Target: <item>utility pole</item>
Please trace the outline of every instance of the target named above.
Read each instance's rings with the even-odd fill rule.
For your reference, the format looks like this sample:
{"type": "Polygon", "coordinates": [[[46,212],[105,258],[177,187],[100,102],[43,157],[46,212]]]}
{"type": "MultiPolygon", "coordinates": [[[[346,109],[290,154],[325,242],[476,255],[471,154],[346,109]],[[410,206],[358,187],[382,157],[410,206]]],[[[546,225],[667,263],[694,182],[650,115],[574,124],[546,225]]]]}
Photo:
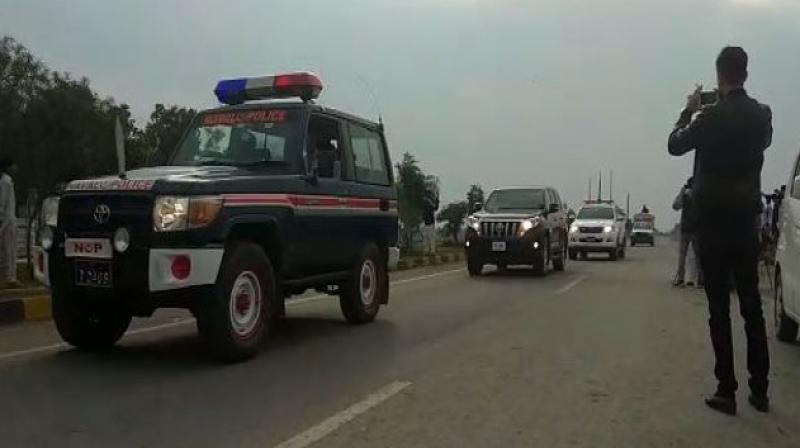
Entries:
{"type": "Polygon", "coordinates": [[[630,217],[630,195],[628,192],[626,200],[626,213],[629,219],[630,217]]]}
{"type": "Polygon", "coordinates": [[[592,199],[592,180],[591,175],[588,179],[588,195],[587,199],[589,203],[592,199]]]}

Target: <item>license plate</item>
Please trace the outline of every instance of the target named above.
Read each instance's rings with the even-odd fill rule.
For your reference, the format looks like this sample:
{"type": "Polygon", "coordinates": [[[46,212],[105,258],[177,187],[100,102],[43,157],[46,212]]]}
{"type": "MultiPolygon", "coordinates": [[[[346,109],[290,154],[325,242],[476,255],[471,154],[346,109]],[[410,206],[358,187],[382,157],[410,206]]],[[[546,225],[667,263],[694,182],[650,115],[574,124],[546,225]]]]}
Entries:
{"type": "Polygon", "coordinates": [[[102,287],[108,288],[112,286],[112,271],[110,262],[77,261],[75,264],[75,286],[102,287]]]}
{"type": "Polygon", "coordinates": [[[110,240],[97,238],[67,238],[65,242],[65,256],[72,258],[87,258],[108,259],[112,259],[112,249],[110,240]]]}
{"type": "Polygon", "coordinates": [[[506,242],[502,241],[495,241],[497,242],[492,242],[492,251],[497,252],[502,252],[506,251],[506,242]]]}

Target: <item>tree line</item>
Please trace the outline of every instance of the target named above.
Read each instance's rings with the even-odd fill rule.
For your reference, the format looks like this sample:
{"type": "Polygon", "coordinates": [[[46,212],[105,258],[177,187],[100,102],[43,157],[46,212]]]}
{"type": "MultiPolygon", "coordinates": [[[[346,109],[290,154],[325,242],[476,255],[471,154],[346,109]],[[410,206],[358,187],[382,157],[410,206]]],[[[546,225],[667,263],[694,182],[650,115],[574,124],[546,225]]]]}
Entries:
{"type": "Polygon", "coordinates": [[[119,117],[123,126],[128,167],[135,168],[162,162],[178,142],[184,129],[196,113],[194,109],[171,105],[156,104],[147,122],[139,127],[131,115],[129,105],[93,91],[87,78],[74,78],[71,74],[51,70],[25,47],[10,36],[5,36],[0,41],[0,157],[12,156],[17,162],[19,170],[15,180],[18,199],[25,200],[28,191],[36,191],[41,196],[55,190],[58,185],[73,179],[106,174],[115,171],[116,159],[114,148],[114,122],[119,117]]]}

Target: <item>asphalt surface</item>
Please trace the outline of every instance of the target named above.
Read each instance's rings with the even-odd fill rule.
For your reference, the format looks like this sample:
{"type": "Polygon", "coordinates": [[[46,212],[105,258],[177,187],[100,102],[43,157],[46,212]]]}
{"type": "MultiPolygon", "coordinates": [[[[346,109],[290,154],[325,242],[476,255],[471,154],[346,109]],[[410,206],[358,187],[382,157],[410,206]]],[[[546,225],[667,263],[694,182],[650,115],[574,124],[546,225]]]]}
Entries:
{"type": "MultiPolygon", "coordinates": [[[[152,320],[137,321],[133,332],[112,353],[83,354],[61,345],[50,323],[24,324],[0,330],[0,446],[7,447],[474,447],[800,447],[800,345],[780,344],[771,336],[773,413],[760,415],[746,405],[746,390],[740,390],[739,416],[726,417],[704,408],[702,397],[714,388],[704,295],[700,291],[669,287],[675,254],[673,246],[661,241],[658,248],[632,248],[626,260],[611,262],[600,259],[568,263],[567,272],[537,278],[526,269],[471,278],[457,265],[404,272],[394,277],[390,304],[373,324],[353,328],[343,323],[336,300],[312,296],[288,306],[288,318],[276,327],[272,339],[258,358],[242,364],[220,365],[209,361],[185,312],[161,313],[152,320]]],[[[733,308],[739,381],[746,385],[742,322],[733,308]]],[[[773,326],[771,302],[765,299],[770,332],[773,326]]]]}

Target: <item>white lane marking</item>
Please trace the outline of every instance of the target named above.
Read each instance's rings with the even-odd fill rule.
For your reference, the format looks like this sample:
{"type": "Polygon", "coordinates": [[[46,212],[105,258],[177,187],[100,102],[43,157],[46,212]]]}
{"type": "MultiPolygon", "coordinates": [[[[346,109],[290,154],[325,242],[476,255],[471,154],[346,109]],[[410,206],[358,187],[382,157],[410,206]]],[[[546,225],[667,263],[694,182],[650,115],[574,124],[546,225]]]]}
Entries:
{"type": "Polygon", "coordinates": [[[555,294],[560,295],[566,293],[581,282],[587,279],[587,275],[582,275],[571,282],[555,291],[555,294]]]}
{"type": "MultiPolygon", "coordinates": [[[[4,353],[0,353],[0,361],[14,358],[27,356],[50,351],[54,351],[70,347],[68,343],[60,343],[4,353]]],[[[194,323],[196,319],[188,318],[168,323],[131,330],[126,333],[124,337],[140,334],[150,333],[194,323]]],[[[420,281],[464,271],[463,267],[462,269],[449,270],[427,275],[391,282],[392,285],[396,285],[403,284],[415,281],[420,281]]],[[[300,305],[317,301],[329,298],[329,296],[324,294],[319,294],[313,296],[286,301],[287,307],[300,305]]]]}
{"type": "Polygon", "coordinates": [[[319,441],[339,428],[374,407],[387,400],[412,384],[410,382],[400,381],[395,381],[385,386],[376,392],[372,393],[363,400],[335,414],[327,419],[316,425],[279,444],[274,448],[305,448],[319,441]]]}
{"type": "Polygon", "coordinates": [[[0,355],[0,361],[17,357],[36,354],[38,353],[57,350],[68,347],[68,344],[64,343],[55,344],[28,349],[5,353],[0,355]]]}

